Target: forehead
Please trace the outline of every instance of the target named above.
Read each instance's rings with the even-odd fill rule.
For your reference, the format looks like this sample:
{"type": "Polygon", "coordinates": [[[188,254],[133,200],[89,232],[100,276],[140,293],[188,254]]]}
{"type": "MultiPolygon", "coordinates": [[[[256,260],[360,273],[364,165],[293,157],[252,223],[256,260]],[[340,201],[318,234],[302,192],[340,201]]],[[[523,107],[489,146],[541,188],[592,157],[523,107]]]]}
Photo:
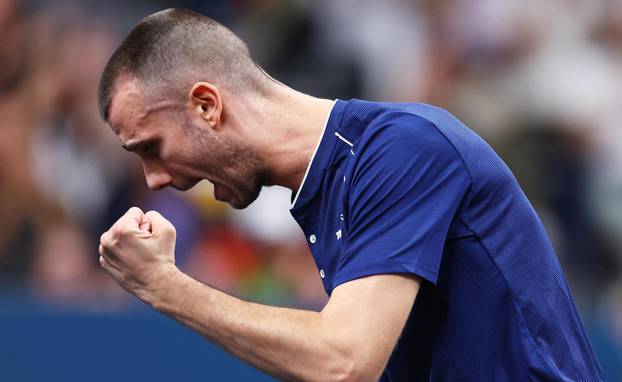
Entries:
{"type": "Polygon", "coordinates": [[[144,94],[136,79],[120,78],[114,89],[109,111],[109,122],[111,127],[118,136],[127,136],[128,138],[136,134],[136,129],[144,120],[146,116],[144,94]]]}

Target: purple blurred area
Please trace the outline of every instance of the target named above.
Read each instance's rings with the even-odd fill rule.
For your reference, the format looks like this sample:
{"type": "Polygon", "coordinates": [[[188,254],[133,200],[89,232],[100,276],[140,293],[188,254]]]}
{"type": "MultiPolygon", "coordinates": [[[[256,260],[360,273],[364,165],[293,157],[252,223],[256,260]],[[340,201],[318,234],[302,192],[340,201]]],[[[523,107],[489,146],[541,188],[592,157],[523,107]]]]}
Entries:
{"type": "Polygon", "coordinates": [[[175,224],[178,233],[177,258],[180,267],[195,278],[239,296],[266,303],[320,309],[327,299],[301,232],[289,214],[290,191],[278,187],[264,189],[259,200],[246,211],[235,211],[213,199],[211,185],[204,181],[186,194],[171,190],[152,193],[147,188],[138,159],[122,150],[113,132],[98,119],[95,90],[104,63],[131,26],[149,13],[173,6],[184,6],[212,16],[246,40],[256,61],[276,78],[295,88],[319,97],[426,102],[447,108],[490,142],[511,168],[547,227],[603,366],[611,380],[622,380],[622,67],[622,2],[615,0],[582,1],[576,0],[527,1],[511,0],[336,0],[100,1],[0,0],[0,292],[16,291],[61,309],[83,309],[95,312],[120,312],[131,309],[133,298],[119,288],[98,266],[98,237],[130,206],[159,210],[175,224]]]}

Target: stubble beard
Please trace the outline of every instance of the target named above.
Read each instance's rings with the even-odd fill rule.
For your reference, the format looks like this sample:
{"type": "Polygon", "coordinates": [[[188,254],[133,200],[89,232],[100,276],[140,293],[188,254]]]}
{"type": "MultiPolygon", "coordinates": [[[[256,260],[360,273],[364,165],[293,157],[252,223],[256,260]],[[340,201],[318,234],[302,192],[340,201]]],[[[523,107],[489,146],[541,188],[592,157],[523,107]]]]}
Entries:
{"type": "Polygon", "coordinates": [[[228,203],[235,209],[244,209],[257,199],[263,186],[269,178],[269,171],[254,147],[243,142],[234,142],[220,138],[212,134],[207,135],[203,130],[194,134],[195,152],[199,159],[199,163],[204,164],[204,172],[214,174],[230,192],[228,203]]]}

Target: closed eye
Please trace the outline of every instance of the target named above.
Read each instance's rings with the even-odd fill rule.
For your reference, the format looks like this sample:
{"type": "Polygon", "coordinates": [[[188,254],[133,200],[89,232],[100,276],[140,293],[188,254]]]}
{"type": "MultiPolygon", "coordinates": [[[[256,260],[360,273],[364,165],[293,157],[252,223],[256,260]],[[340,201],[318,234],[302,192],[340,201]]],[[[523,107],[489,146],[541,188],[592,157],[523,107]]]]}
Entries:
{"type": "Polygon", "coordinates": [[[152,157],[157,157],[159,154],[159,146],[158,142],[154,141],[148,141],[143,145],[142,150],[141,150],[144,155],[152,157]]]}

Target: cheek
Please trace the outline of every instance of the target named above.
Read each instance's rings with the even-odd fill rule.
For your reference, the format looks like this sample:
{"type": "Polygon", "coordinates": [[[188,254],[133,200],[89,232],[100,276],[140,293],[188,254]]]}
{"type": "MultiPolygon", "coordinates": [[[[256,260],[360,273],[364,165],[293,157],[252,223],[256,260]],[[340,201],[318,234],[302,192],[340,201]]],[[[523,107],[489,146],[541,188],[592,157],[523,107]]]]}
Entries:
{"type": "Polygon", "coordinates": [[[159,153],[159,157],[164,163],[172,165],[178,163],[187,163],[192,161],[193,153],[194,152],[193,147],[189,147],[187,142],[183,140],[177,139],[173,140],[161,145],[159,153]]]}
{"type": "Polygon", "coordinates": [[[161,157],[162,163],[168,168],[170,172],[180,177],[189,178],[206,178],[208,174],[206,171],[214,167],[209,165],[211,162],[207,161],[193,148],[184,148],[180,147],[166,152],[162,152],[161,157]]]}

